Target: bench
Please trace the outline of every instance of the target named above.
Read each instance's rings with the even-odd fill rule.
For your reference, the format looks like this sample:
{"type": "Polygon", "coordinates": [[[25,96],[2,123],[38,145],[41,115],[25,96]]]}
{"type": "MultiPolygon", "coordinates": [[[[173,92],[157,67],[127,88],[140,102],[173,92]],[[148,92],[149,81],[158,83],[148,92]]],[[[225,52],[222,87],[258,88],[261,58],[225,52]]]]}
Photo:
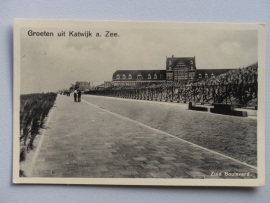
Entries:
{"type": "Polygon", "coordinates": [[[207,113],[208,109],[207,107],[200,107],[196,106],[195,102],[189,102],[188,109],[191,110],[202,111],[206,111],[207,113]]]}
{"type": "Polygon", "coordinates": [[[246,111],[241,111],[235,110],[236,106],[237,105],[227,104],[215,103],[213,104],[214,108],[212,108],[211,107],[210,112],[219,114],[230,115],[235,116],[246,117],[248,116],[246,111]]]}

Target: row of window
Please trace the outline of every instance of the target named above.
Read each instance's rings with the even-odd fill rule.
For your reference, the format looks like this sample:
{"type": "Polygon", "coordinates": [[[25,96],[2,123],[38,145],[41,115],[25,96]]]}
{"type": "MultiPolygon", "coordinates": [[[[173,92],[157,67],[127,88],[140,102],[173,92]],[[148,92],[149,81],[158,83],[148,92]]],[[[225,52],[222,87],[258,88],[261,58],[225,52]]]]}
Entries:
{"type": "MultiPolygon", "coordinates": [[[[171,63],[173,62],[169,60],[169,65],[173,64],[171,63]]],[[[191,59],[190,64],[193,64],[193,61],[191,59]]],[[[181,60],[179,63],[180,64],[184,64],[181,60]]]]}
{"type": "MultiPolygon", "coordinates": [[[[208,78],[208,74],[206,72],[205,74],[205,78],[208,78]]],[[[199,74],[199,78],[201,79],[202,78],[202,74],[199,74]]],[[[212,73],[211,76],[212,78],[216,76],[212,73]]]]}
{"type": "MultiPolygon", "coordinates": [[[[178,67],[174,69],[189,69],[185,66],[175,66],[178,67]]],[[[172,68],[173,67],[169,66],[168,70],[172,70],[172,68]]],[[[193,65],[192,67],[191,65],[190,70],[194,70],[193,65]]]]}
{"type": "MultiPolygon", "coordinates": [[[[178,77],[178,79],[180,78],[187,79],[188,75],[188,72],[184,71],[180,71],[182,70],[178,71],[175,71],[175,77],[178,77]]],[[[122,79],[118,73],[116,76],[117,81],[118,80],[123,79],[123,80],[127,79],[126,75],[124,74],[122,75],[122,79]]],[[[167,78],[168,80],[172,80],[173,78],[173,73],[167,73],[167,78]]],[[[143,78],[142,74],[138,74],[137,76],[137,80],[142,80],[143,78]]],[[[189,75],[191,80],[192,79],[195,77],[195,73],[190,73],[189,75]]],[[[132,75],[130,73],[128,76],[128,79],[132,79],[132,75]]],[[[148,79],[152,79],[151,75],[149,73],[148,75],[148,79]]],[[[206,72],[205,74],[205,78],[208,78],[208,74],[206,72]]],[[[157,74],[154,74],[154,79],[157,79],[157,74]]],[[[163,79],[163,75],[161,73],[160,75],[160,79],[163,79]]],[[[203,78],[202,77],[202,74],[199,74],[199,79],[203,78]]],[[[212,72],[211,77],[215,77],[215,76],[212,72]]]]}
{"type": "MultiPolygon", "coordinates": [[[[175,79],[187,79],[188,75],[186,72],[177,72],[181,74],[176,75],[178,74],[175,74],[175,79]]],[[[167,78],[168,80],[172,80],[173,78],[173,73],[167,73],[167,78]]],[[[190,73],[189,76],[190,79],[193,79],[195,77],[195,73],[190,73]]],[[[199,78],[201,79],[202,78],[202,74],[199,74],[199,78]]],[[[206,72],[205,77],[206,78],[208,78],[208,74],[206,72]]],[[[215,77],[213,73],[211,75],[212,78],[215,77]]]]}
{"type": "MultiPolygon", "coordinates": [[[[179,73],[183,73],[181,74],[177,74],[177,72],[174,74],[174,79],[177,80],[186,79],[190,78],[188,79],[194,79],[195,75],[195,74],[194,72],[190,72],[188,75],[188,72],[178,72],[179,73]]],[[[167,80],[172,80],[173,78],[173,73],[167,73],[167,80]]]]}
{"type": "MultiPolygon", "coordinates": [[[[126,75],[124,73],[122,76],[122,78],[121,78],[119,74],[117,74],[116,77],[116,79],[120,80],[118,79],[127,79],[126,75]]],[[[138,80],[144,79],[143,78],[142,74],[138,74],[137,77],[138,80]]],[[[132,75],[130,73],[128,76],[128,79],[132,79],[132,75]]],[[[148,79],[151,79],[152,78],[150,74],[148,74],[148,79]]],[[[157,74],[154,74],[154,79],[157,79],[157,74]]],[[[163,79],[163,76],[164,75],[160,74],[160,79],[163,79]]]]}
{"type": "Polygon", "coordinates": [[[113,85],[116,86],[134,86],[139,83],[137,82],[114,82],[113,85]]]}

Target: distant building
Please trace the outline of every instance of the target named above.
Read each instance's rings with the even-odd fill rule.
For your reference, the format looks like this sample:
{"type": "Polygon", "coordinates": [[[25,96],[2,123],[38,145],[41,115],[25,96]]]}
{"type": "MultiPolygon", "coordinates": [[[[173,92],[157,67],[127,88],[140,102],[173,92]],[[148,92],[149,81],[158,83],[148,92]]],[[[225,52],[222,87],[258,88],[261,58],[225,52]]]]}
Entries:
{"type": "Polygon", "coordinates": [[[104,89],[104,84],[103,84],[96,86],[95,89],[98,90],[104,90],[105,88],[104,89]]]}
{"type": "Polygon", "coordinates": [[[105,89],[111,87],[112,85],[112,81],[104,81],[104,87],[105,89]]]}
{"type": "Polygon", "coordinates": [[[73,86],[72,84],[69,88],[69,92],[73,92],[75,88],[74,84],[73,86]]]}
{"type": "Polygon", "coordinates": [[[166,70],[119,70],[115,71],[112,77],[112,86],[134,86],[139,83],[156,83],[165,82],[171,83],[169,82],[180,83],[188,83],[205,79],[219,75],[227,72],[233,69],[197,69],[196,64],[195,56],[193,57],[174,57],[172,54],[172,57],[166,57],[166,70]]]}
{"type": "Polygon", "coordinates": [[[89,91],[90,89],[90,82],[81,81],[77,81],[75,84],[75,88],[78,88],[83,91],[89,91]]]}

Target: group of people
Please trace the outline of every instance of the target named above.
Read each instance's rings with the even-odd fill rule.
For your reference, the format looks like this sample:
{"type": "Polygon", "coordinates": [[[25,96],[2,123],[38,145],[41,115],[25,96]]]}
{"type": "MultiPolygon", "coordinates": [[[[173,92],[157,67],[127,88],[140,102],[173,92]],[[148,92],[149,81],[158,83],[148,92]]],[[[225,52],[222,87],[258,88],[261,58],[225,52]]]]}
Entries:
{"type": "Polygon", "coordinates": [[[82,93],[80,89],[75,89],[73,93],[74,93],[74,102],[81,102],[81,95],[82,93]]]}
{"type": "Polygon", "coordinates": [[[66,95],[69,96],[70,96],[70,91],[66,91],[66,95]]]}

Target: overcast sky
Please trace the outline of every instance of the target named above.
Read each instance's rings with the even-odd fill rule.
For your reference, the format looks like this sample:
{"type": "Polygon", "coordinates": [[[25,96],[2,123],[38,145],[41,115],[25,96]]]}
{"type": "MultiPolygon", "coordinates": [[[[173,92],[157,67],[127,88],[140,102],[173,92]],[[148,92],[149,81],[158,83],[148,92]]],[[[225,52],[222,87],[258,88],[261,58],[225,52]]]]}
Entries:
{"type": "MultiPolygon", "coordinates": [[[[54,37],[31,37],[27,35],[29,28],[21,29],[21,94],[56,91],[59,89],[68,88],[72,82],[73,84],[77,81],[90,81],[97,85],[104,83],[104,81],[111,81],[113,73],[117,70],[148,69],[165,69],[166,56],[185,57],[196,57],[196,69],[233,68],[244,67],[257,61],[258,45],[258,38],[257,31],[209,30],[133,30],[121,29],[116,31],[120,36],[115,38],[95,37],[89,38],[61,37],[57,37],[57,32],[62,31],[58,29],[46,29],[46,31],[54,31],[54,37]]],[[[35,31],[44,31],[44,29],[32,29],[35,31]]],[[[105,31],[100,30],[101,34],[105,31]]]]}

